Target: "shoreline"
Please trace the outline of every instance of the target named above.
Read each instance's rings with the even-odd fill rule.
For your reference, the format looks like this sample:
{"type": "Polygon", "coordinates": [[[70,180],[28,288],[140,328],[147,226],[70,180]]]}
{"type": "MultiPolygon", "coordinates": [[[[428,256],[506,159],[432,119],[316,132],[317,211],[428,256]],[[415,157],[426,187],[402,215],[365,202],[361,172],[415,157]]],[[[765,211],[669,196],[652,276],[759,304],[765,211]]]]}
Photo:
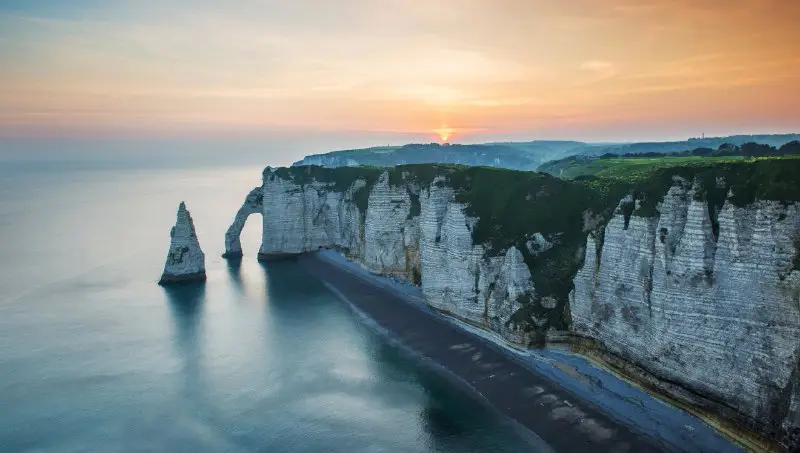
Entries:
{"type": "Polygon", "coordinates": [[[453,385],[466,393],[484,407],[504,418],[531,446],[535,447],[537,453],[557,453],[534,432],[512,419],[507,418],[480,393],[475,391],[468,383],[446,368],[418,353],[392,335],[390,331],[380,326],[334,286],[326,281],[321,282],[338,298],[342,300],[363,325],[380,336],[391,345],[399,349],[404,353],[419,360],[423,366],[441,376],[453,385]]]}
{"type": "Polygon", "coordinates": [[[303,256],[299,259],[304,268],[322,281],[366,322],[377,327],[383,336],[438,368],[440,374],[451,374],[472,394],[476,394],[499,413],[541,439],[556,451],[584,451],[588,449],[605,451],[744,451],[705,422],[652,396],[569,350],[526,350],[512,347],[493,335],[438,312],[426,303],[419,288],[371,273],[333,251],[324,251],[303,256]],[[422,328],[413,328],[417,324],[425,324],[422,328]]]}

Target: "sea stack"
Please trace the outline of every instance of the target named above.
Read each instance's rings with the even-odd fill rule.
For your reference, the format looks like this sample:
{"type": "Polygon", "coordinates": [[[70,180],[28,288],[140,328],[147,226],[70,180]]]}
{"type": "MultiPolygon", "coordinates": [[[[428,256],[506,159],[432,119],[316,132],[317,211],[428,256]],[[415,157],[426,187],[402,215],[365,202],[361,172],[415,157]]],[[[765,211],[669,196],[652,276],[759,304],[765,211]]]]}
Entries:
{"type": "Polygon", "coordinates": [[[205,256],[200,247],[191,215],[182,201],[178,207],[176,224],[170,231],[171,241],[164,271],[158,284],[163,285],[190,282],[206,281],[205,264],[205,256]]]}

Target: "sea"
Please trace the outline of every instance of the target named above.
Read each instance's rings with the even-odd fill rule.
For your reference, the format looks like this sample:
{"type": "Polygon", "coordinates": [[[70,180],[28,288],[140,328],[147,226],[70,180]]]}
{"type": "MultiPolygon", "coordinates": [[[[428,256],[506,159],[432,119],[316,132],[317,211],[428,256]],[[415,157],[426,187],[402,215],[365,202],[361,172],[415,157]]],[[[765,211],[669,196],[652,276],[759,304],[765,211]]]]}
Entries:
{"type": "Polygon", "coordinates": [[[246,256],[237,264],[222,259],[225,232],[248,191],[259,184],[263,165],[222,165],[115,163],[112,157],[100,163],[37,159],[0,161],[0,453],[151,452],[519,452],[536,450],[516,428],[394,347],[359,321],[346,305],[292,261],[261,264],[255,259],[260,237],[260,218],[252,216],[241,237],[246,256]],[[185,200],[194,220],[201,245],[206,254],[207,283],[166,289],[158,286],[178,205],[185,200]]]}

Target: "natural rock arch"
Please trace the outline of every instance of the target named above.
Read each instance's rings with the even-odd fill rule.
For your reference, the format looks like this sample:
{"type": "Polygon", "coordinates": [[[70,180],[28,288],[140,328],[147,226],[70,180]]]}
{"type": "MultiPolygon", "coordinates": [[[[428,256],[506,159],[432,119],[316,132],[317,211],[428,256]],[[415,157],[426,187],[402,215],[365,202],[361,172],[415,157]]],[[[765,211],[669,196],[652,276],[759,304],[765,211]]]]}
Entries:
{"type": "Polygon", "coordinates": [[[250,191],[246,197],[242,206],[238,211],[233,222],[227,231],[225,237],[225,251],[223,258],[239,258],[243,256],[240,238],[241,233],[249,216],[253,214],[263,214],[263,186],[259,186],[250,191]]]}

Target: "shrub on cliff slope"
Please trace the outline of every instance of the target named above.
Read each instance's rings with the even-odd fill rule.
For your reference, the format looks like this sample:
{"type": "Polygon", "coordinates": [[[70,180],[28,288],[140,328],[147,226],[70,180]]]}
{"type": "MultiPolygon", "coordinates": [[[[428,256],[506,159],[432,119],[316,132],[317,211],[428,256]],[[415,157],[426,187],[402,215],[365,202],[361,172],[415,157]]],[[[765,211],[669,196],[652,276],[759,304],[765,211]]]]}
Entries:
{"type": "Polygon", "coordinates": [[[485,245],[488,256],[501,255],[513,245],[520,250],[531,272],[536,292],[535,298],[524,300],[524,308],[514,316],[516,322],[534,330],[530,315],[549,320],[542,328],[567,329],[565,315],[568,295],[572,288],[572,278],[582,262],[586,231],[583,219],[587,213],[597,218],[599,226],[611,215],[620,197],[626,193],[627,186],[613,181],[597,185],[562,180],[546,174],[484,167],[469,167],[432,164],[419,164],[383,169],[369,167],[329,169],[315,166],[283,168],[275,170],[275,176],[302,185],[315,181],[330,184],[330,190],[345,192],[358,179],[365,180],[366,186],[354,193],[354,199],[359,209],[365,212],[370,191],[382,172],[388,171],[390,185],[408,187],[412,198],[411,217],[419,215],[419,190],[429,187],[437,177],[443,177],[446,185],[455,190],[455,201],[465,204],[467,216],[478,219],[473,230],[473,243],[485,245]],[[534,254],[526,244],[538,233],[557,246],[534,254]],[[555,307],[545,307],[540,301],[546,297],[555,302],[555,307]]]}
{"type": "Polygon", "coordinates": [[[345,192],[359,178],[367,184],[354,193],[354,201],[362,212],[366,212],[369,193],[383,171],[388,171],[390,185],[407,187],[412,200],[410,217],[419,216],[419,190],[429,187],[437,177],[444,177],[447,185],[455,190],[455,199],[466,206],[466,215],[478,219],[473,230],[473,243],[485,245],[488,256],[500,255],[513,245],[521,251],[533,278],[536,294],[522,299],[523,308],[513,316],[514,321],[539,334],[546,328],[567,329],[566,305],[574,276],[582,262],[586,235],[593,232],[602,245],[604,227],[622,198],[629,194],[638,202],[637,210],[632,202],[626,215],[654,216],[663,197],[679,176],[688,184],[698,183],[697,198],[707,202],[714,233],[718,234],[717,215],[732,190],[731,203],[745,205],[760,199],[786,201],[800,201],[800,159],[718,160],[693,157],[678,165],[636,165],[618,166],[611,177],[582,176],[573,180],[563,180],[547,174],[482,167],[469,167],[434,164],[405,165],[387,169],[371,167],[346,167],[331,169],[313,166],[276,169],[275,176],[303,185],[313,181],[329,183],[330,190],[345,192]],[[556,246],[543,251],[531,250],[527,245],[537,232],[556,246]],[[533,316],[548,323],[538,327],[532,323],[533,316]],[[548,304],[542,304],[542,298],[548,298],[548,304]]]}
{"type": "MultiPolygon", "coordinates": [[[[588,185],[561,180],[547,174],[479,168],[471,168],[450,177],[451,185],[457,189],[456,201],[466,204],[466,214],[479,219],[473,231],[473,239],[476,244],[485,244],[489,256],[504,253],[511,245],[520,250],[531,272],[536,292],[534,300],[527,300],[521,313],[515,314],[516,320],[531,320],[530,315],[549,320],[543,328],[567,329],[567,323],[564,315],[573,277],[582,263],[582,249],[585,243],[584,215],[588,212],[608,219],[625,189],[617,184],[609,184],[605,192],[597,190],[588,185]],[[533,253],[527,245],[537,232],[556,245],[540,253],[533,253]],[[544,308],[541,302],[545,296],[557,301],[555,308],[544,308]]],[[[534,326],[528,322],[529,329],[535,330],[534,326]]]]}

